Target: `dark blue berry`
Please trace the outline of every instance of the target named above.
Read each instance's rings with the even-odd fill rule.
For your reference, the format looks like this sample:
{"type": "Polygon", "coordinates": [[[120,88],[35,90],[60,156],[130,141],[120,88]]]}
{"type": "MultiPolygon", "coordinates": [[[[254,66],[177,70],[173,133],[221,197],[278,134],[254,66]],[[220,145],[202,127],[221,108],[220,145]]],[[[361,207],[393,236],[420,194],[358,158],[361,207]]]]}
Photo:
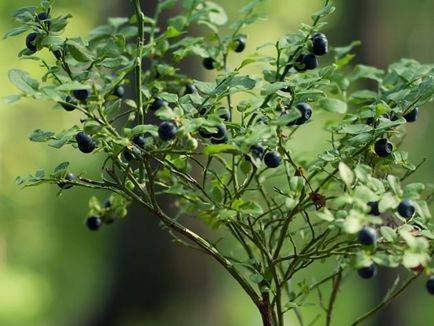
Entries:
{"type": "Polygon", "coordinates": [[[75,137],[79,150],[83,152],[84,153],[88,153],[92,152],[95,148],[96,146],[95,142],[91,136],[82,131],[80,131],[75,137]]]}
{"type": "Polygon", "coordinates": [[[390,155],[392,153],[393,149],[393,144],[388,141],[388,139],[384,138],[382,139],[377,140],[374,146],[375,151],[378,156],[382,157],[386,157],[390,155]]]}
{"type": "Polygon", "coordinates": [[[304,59],[305,55],[301,54],[300,54],[295,61],[294,66],[295,70],[299,71],[297,72],[302,72],[307,70],[306,65],[305,67],[304,59]]]}
{"type": "Polygon", "coordinates": [[[35,52],[38,50],[36,45],[35,42],[36,38],[38,37],[39,33],[33,32],[29,34],[28,34],[25,41],[26,46],[30,51],[35,52]]]}
{"type": "Polygon", "coordinates": [[[129,162],[130,161],[134,158],[133,156],[128,149],[124,149],[123,154],[123,155],[125,159],[125,160],[129,162]]]}
{"type": "Polygon", "coordinates": [[[228,141],[228,136],[226,133],[221,137],[211,137],[211,143],[216,144],[220,144],[227,143],[228,141]]]}
{"type": "Polygon", "coordinates": [[[411,218],[414,214],[415,214],[416,210],[415,206],[413,205],[411,201],[407,200],[402,200],[399,204],[397,208],[398,213],[403,217],[407,219],[411,218]]]}
{"type": "Polygon", "coordinates": [[[161,140],[162,139],[164,141],[172,140],[176,138],[177,128],[175,124],[171,122],[167,121],[165,121],[161,123],[158,129],[158,133],[161,140]]]}
{"type": "Polygon", "coordinates": [[[357,235],[357,239],[360,244],[365,245],[372,245],[376,242],[377,236],[377,235],[376,231],[372,228],[368,227],[365,227],[359,231],[357,235]]]}
{"type": "MultiPolygon", "coordinates": [[[[66,182],[60,182],[59,181],[58,186],[63,189],[68,189],[72,187],[73,185],[66,182]]],[[[67,173],[65,177],[62,179],[69,181],[73,181],[75,177],[74,174],[70,173],[67,173]]]]}
{"type": "Polygon", "coordinates": [[[204,58],[202,62],[203,65],[205,69],[209,70],[213,70],[215,67],[215,60],[213,58],[209,57],[208,58],[204,58]]]}
{"type": "Polygon", "coordinates": [[[191,94],[193,94],[196,90],[195,86],[193,84],[189,83],[185,85],[185,88],[184,95],[191,94]]]}
{"type": "Polygon", "coordinates": [[[85,101],[90,95],[90,91],[87,89],[80,89],[76,90],[73,90],[73,96],[80,101],[85,101]]]}
{"type": "Polygon", "coordinates": [[[310,70],[312,70],[318,67],[319,65],[318,61],[315,55],[313,54],[308,54],[303,56],[302,62],[304,65],[305,69],[310,70]]]}
{"type": "Polygon", "coordinates": [[[260,144],[256,144],[251,146],[250,151],[253,155],[253,156],[258,158],[262,158],[263,155],[265,150],[263,146],[260,144]]]}
{"type": "Polygon", "coordinates": [[[237,37],[239,38],[235,39],[236,46],[234,50],[235,52],[239,53],[243,51],[245,49],[246,45],[246,40],[242,37],[237,37]]]}
{"type": "Polygon", "coordinates": [[[73,111],[78,104],[78,103],[75,99],[68,95],[65,99],[65,100],[63,101],[67,103],[61,103],[61,106],[67,111],[73,111]]]}
{"type": "Polygon", "coordinates": [[[266,166],[270,168],[277,168],[281,163],[281,155],[276,151],[270,151],[265,154],[263,159],[266,166]]]}
{"type": "Polygon", "coordinates": [[[220,115],[221,118],[225,121],[229,121],[231,120],[231,116],[229,110],[224,110],[220,115]]]}
{"type": "Polygon", "coordinates": [[[357,270],[359,276],[365,279],[369,279],[375,276],[377,272],[377,265],[375,264],[371,264],[371,265],[367,267],[363,267],[357,270]]]}
{"type": "Polygon", "coordinates": [[[167,104],[168,103],[158,97],[154,97],[153,101],[150,105],[149,108],[151,111],[155,111],[161,108],[167,104]]]}
{"type": "Polygon", "coordinates": [[[104,206],[104,208],[111,208],[112,204],[112,201],[110,199],[106,199],[103,204],[104,206]]]}
{"type": "Polygon", "coordinates": [[[320,56],[326,54],[328,51],[328,41],[325,35],[321,33],[315,33],[312,37],[312,46],[313,54],[320,56]]]}
{"type": "Polygon", "coordinates": [[[145,149],[145,145],[146,141],[145,137],[141,136],[137,136],[133,138],[133,143],[135,144],[142,149],[145,149]]]}
{"type": "Polygon", "coordinates": [[[125,94],[125,88],[121,85],[120,85],[116,87],[113,92],[113,95],[119,98],[123,98],[123,97],[125,94]]]}
{"type": "Polygon", "coordinates": [[[371,201],[366,204],[370,207],[369,215],[379,216],[380,214],[379,209],[379,205],[378,201],[371,201]]]}
{"type": "Polygon", "coordinates": [[[302,102],[297,104],[296,107],[299,111],[301,115],[301,117],[296,120],[295,123],[297,125],[301,125],[308,121],[311,118],[312,114],[312,109],[310,105],[306,103],[302,102]]]}
{"type": "Polygon", "coordinates": [[[430,276],[427,281],[426,284],[426,288],[429,294],[434,295],[434,277],[432,276],[430,276]]]}
{"type": "Polygon", "coordinates": [[[101,226],[102,225],[102,221],[100,217],[98,216],[92,216],[88,218],[87,218],[86,222],[86,226],[87,226],[89,230],[93,231],[97,231],[101,226]]]}
{"type": "Polygon", "coordinates": [[[37,17],[39,21],[44,23],[49,30],[51,26],[51,22],[49,21],[45,21],[50,18],[49,17],[47,13],[46,12],[42,12],[38,14],[37,17]]]}
{"type": "Polygon", "coordinates": [[[417,108],[416,108],[411,111],[403,116],[407,122],[415,122],[417,119],[419,109],[417,108]]]}

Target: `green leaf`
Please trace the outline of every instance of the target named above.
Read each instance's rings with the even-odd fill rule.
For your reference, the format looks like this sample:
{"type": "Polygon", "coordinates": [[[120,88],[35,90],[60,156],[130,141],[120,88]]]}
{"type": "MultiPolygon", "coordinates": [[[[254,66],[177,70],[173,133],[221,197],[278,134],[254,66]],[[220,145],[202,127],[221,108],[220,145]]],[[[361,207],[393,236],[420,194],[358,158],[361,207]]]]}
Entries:
{"type": "Polygon", "coordinates": [[[342,101],[343,100],[329,98],[325,98],[325,99],[320,100],[319,104],[323,109],[327,111],[341,114],[345,114],[346,113],[348,108],[346,102],[342,101]]]}
{"type": "Polygon", "coordinates": [[[312,15],[312,18],[314,21],[321,18],[329,15],[334,12],[336,8],[331,1],[329,3],[320,10],[312,15]]]}
{"type": "Polygon", "coordinates": [[[380,229],[380,233],[385,240],[389,242],[394,242],[398,237],[395,231],[391,228],[387,226],[382,226],[380,229]]]}
{"type": "Polygon", "coordinates": [[[355,124],[351,125],[345,125],[341,127],[338,131],[339,133],[346,134],[359,134],[369,132],[372,130],[372,127],[368,125],[364,124],[355,124]]]}
{"type": "Polygon", "coordinates": [[[228,19],[226,14],[224,10],[221,6],[214,2],[210,1],[205,1],[206,6],[209,11],[208,16],[210,22],[216,25],[220,26],[225,25],[228,19]]]}
{"type": "Polygon", "coordinates": [[[382,78],[381,78],[384,73],[383,71],[374,67],[367,66],[363,65],[357,65],[353,71],[348,77],[350,81],[355,81],[361,79],[372,79],[381,82],[382,78]]]}
{"type": "Polygon", "coordinates": [[[340,162],[338,167],[341,178],[349,189],[351,189],[351,187],[355,179],[354,173],[352,171],[344,162],[340,162]]]}
{"type": "Polygon", "coordinates": [[[216,144],[214,145],[210,145],[206,146],[203,150],[203,153],[206,155],[212,155],[220,153],[233,153],[238,151],[238,148],[236,146],[229,144],[216,144]]]}
{"type": "Polygon", "coordinates": [[[49,140],[53,139],[53,138],[55,134],[54,132],[47,132],[40,129],[35,129],[32,134],[29,138],[31,141],[36,142],[45,142],[49,140]]]}
{"type": "Polygon", "coordinates": [[[29,27],[24,25],[25,26],[20,26],[11,30],[5,34],[4,33],[3,39],[5,39],[9,37],[14,36],[21,34],[25,32],[29,29],[29,27]]]}
{"type": "Polygon", "coordinates": [[[93,56],[89,50],[84,46],[72,40],[68,40],[66,43],[68,46],[69,51],[73,58],[79,62],[85,62],[83,63],[89,62],[94,60],[93,56]]]}
{"type": "Polygon", "coordinates": [[[28,73],[17,69],[13,69],[9,71],[9,80],[20,90],[24,93],[28,95],[36,95],[39,88],[39,83],[35,80],[30,77],[28,73]]]}

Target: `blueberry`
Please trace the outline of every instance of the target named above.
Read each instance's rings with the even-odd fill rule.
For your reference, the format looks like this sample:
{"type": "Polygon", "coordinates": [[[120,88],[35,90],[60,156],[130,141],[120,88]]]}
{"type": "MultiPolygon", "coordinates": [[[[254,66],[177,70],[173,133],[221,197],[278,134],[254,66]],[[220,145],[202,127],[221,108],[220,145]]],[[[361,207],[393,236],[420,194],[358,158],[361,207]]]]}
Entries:
{"type": "Polygon", "coordinates": [[[415,207],[410,200],[402,200],[399,204],[397,208],[398,213],[403,217],[407,219],[411,218],[415,213],[416,211],[415,207]]]}
{"type": "Polygon", "coordinates": [[[172,140],[176,138],[177,128],[175,124],[166,120],[159,125],[158,132],[160,138],[164,141],[172,140]]]}
{"type": "Polygon", "coordinates": [[[111,208],[112,204],[112,201],[110,199],[106,199],[103,204],[104,208],[111,208]]]}
{"type": "Polygon", "coordinates": [[[365,227],[359,231],[357,235],[357,240],[360,244],[365,245],[372,245],[376,242],[377,236],[377,235],[376,231],[372,228],[368,227],[365,227]]]}
{"type": "Polygon", "coordinates": [[[325,35],[321,33],[315,33],[312,37],[312,44],[313,54],[320,56],[325,55],[328,51],[328,41],[325,35]]]}
{"type": "Polygon", "coordinates": [[[216,144],[220,144],[227,143],[228,141],[228,135],[225,133],[222,137],[216,138],[218,137],[211,137],[211,143],[216,144]]]}
{"type": "Polygon", "coordinates": [[[68,95],[65,99],[65,100],[63,101],[67,103],[61,103],[61,106],[67,111],[73,111],[78,104],[78,103],[75,99],[68,95]]]}
{"type": "Polygon", "coordinates": [[[223,110],[220,115],[221,118],[225,121],[229,121],[231,120],[231,116],[229,110],[223,110]]]}
{"type": "Polygon", "coordinates": [[[127,148],[125,150],[124,148],[123,155],[125,159],[125,160],[129,162],[130,161],[134,158],[133,156],[127,148]]]}
{"type": "Polygon", "coordinates": [[[209,70],[213,70],[215,67],[215,63],[216,63],[214,59],[210,57],[206,58],[204,58],[202,62],[203,65],[205,69],[209,70]]]}
{"type": "Polygon", "coordinates": [[[26,46],[30,51],[35,52],[38,50],[35,43],[36,38],[39,36],[39,33],[33,32],[29,34],[28,34],[25,41],[26,46]]]}
{"type": "Polygon", "coordinates": [[[369,215],[379,216],[380,214],[379,209],[379,205],[378,201],[371,201],[366,204],[370,207],[369,215]]]}
{"type": "Polygon", "coordinates": [[[246,41],[243,37],[239,37],[235,39],[236,46],[234,50],[235,52],[239,53],[243,51],[245,49],[246,45],[246,41]]]}
{"type": "Polygon", "coordinates": [[[371,265],[367,267],[363,267],[357,270],[359,276],[365,279],[369,279],[375,276],[377,272],[377,265],[375,264],[371,264],[371,265]]]}
{"type": "Polygon", "coordinates": [[[150,104],[149,109],[152,111],[156,111],[161,108],[167,104],[168,103],[158,97],[154,97],[153,102],[150,104]]]}
{"type": "Polygon", "coordinates": [[[92,152],[95,148],[96,146],[95,142],[91,136],[82,131],[78,132],[75,137],[79,150],[83,152],[84,153],[88,153],[92,152]]]}
{"type": "Polygon", "coordinates": [[[133,143],[135,144],[142,149],[145,149],[145,144],[146,142],[145,137],[141,136],[137,136],[133,138],[133,143]]]}
{"type": "Polygon", "coordinates": [[[301,113],[301,117],[296,120],[295,123],[297,125],[301,125],[308,121],[311,118],[312,114],[312,109],[310,105],[306,103],[302,102],[296,105],[296,107],[299,111],[301,113]]]}
{"type": "Polygon", "coordinates": [[[262,158],[263,155],[265,150],[263,146],[260,144],[255,144],[250,147],[250,151],[253,155],[255,157],[262,158]]]}
{"type": "Polygon", "coordinates": [[[270,168],[277,168],[281,163],[281,155],[276,151],[270,151],[265,154],[263,159],[266,166],[270,168]]]}
{"type": "Polygon", "coordinates": [[[303,56],[302,62],[307,70],[312,70],[318,67],[319,65],[318,61],[315,55],[313,54],[308,54],[303,56]]]}
{"type": "Polygon", "coordinates": [[[73,90],[73,96],[80,101],[85,101],[90,95],[90,91],[87,89],[80,89],[76,90],[73,90]]]}
{"type": "Polygon", "coordinates": [[[87,226],[89,230],[93,231],[97,231],[101,226],[102,225],[102,221],[100,217],[98,216],[90,216],[92,217],[88,217],[86,221],[86,226],[87,226]]]}
{"type": "Polygon", "coordinates": [[[199,133],[201,137],[206,138],[214,138],[218,139],[223,138],[226,134],[226,129],[224,124],[221,124],[216,127],[214,127],[218,130],[215,132],[209,132],[204,129],[199,129],[199,133]]]}
{"type": "Polygon", "coordinates": [[[403,116],[407,122],[415,122],[417,119],[419,109],[418,108],[414,108],[413,110],[403,116]]]}
{"type": "Polygon", "coordinates": [[[47,27],[49,30],[51,26],[51,22],[49,21],[45,21],[50,18],[49,17],[47,13],[46,12],[42,12],[38,14],[37,17],[39,21],[44,23],[47,27]]]}
{"type": "Polygon", "coordinates": [[[120,85],[116,87],[113,92],[113,95],[119,98],[123,98],[123,97],[125,94],[125,88],[121,85],[120,85]]]}
{"type": "Polygon", "coordinates": [[[390,155],[392,153],[393,149],[393,144],[388,141],[388,139],[384,138],[377,140],[374,146],[375,151],[378,156],[382,157],[386,157],[390,155]]]}
{"type": "Polygon", "coordinates": [[[305,67],[304,59],[305,55],[301,54],[300,54],[295,61],[294,66],[295,70],[299,71],[297,72],[302,72],[307,70],[306,65],[305,67]]]}
{"type": "MultiPolygon", "coordinates": [[[[60,182],[57,184],[60,188],[64,189],[68,189],[72,187],[72,184],[70,184],[66,182],[60,182]]],[[[67,173],[64,177],[63,179],[69,181],[73,181],[75,177],[74,174],[70,173],[67,173]]]]}
{"type": "Polygon", "coordinates": [[[434,295],[434,277],[432,276],[430,276],[427,281],[426,284],[426,288],[429,294],[434,295]]]}
{"type": "Polygon", "coordinates": [[[188,82],[185,86],[184,95],[191,94],[193,94],[196,90],[195,86],[193,84],[189,83],[188,82]]]}

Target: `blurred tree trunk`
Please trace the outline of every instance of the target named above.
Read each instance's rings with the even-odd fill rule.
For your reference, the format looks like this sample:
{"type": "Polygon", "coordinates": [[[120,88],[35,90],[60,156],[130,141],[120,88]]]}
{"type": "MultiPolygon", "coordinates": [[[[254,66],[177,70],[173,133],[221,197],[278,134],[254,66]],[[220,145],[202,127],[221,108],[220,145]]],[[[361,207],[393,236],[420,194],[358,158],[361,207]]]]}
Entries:
{"type": "MultiPolygon", "coordinates": [[[[197,309],[204,310],[199,314],[206,314],[207,298],[209,298],[209,269],[208,257],[200,253],[187,249],[183,249],[180,245],[172,243],[169,235],[161,229],[156,218],[139,206],[133,205],[130,209],[126,219],[112,226],[117,229],[113,249],[113,259],[107,267],[109,274],[113,274],[112,282],[107,292],[105,303],[88,321],[85,325],[92,326],[117,326],[129,324],[143,325],[145,319],[154,325],[153,319],[157,322],[169,303],[192,301],[199,302],[202,306],[195,305],[190,311],[185,311],[185,319],[177,321],[184,325],[192,313],[197,309]]],[[[105,15],[103,19],[110,16],[132,16],[132,7],[130,1],[118,1],[115,9],[105,15]]],[[[142,0],[142,7],[146,15],[152,16],[157,2],[156,0],[142,0]]],[[[175,210],[173,198],[161,198],[161,207],[169,214],[175,210]]],[[[134,97],[133,90],[129,88],[127,95],[134,97]]],[[[167,19],[163,15],[162,22],[167,19]]],[[[143,69],[147,69],[145,61],[143,69]]],[[[135,77],[131,74],[130,81],[135,77]]],[[[187,64],[184,68],[193,66],[187,64]]],[[[191,68],[184,71],[189,73],[191,68]]],[[[189,325],[195,325],[192,321],[189,325]]]]}

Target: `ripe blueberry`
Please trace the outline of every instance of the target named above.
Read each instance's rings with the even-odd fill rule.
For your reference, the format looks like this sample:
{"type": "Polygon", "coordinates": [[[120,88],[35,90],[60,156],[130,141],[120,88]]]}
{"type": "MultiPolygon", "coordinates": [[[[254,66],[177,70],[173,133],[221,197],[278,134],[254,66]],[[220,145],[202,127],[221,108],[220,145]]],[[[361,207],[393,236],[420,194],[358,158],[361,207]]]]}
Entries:
{"type": "Polygon", "coordinates": [[[88,217],[86,221],[86,226],[87,226],[89,230],[93,231],[97,231],[101,226],[102,225],[102,221],[100,217],[98,216],[90,216],[92,217],[88,217]]]}
{"type": "Polygon", "coordinates": [[[376,231],[372,228],[368,227],[365,227],[359,231],[357,235],[357,239],[360,244],[365,245],[373,245],[376,241],[377,235],[376,231]]]}
{"type": "Polygon", "coordinates": [[[172,140],[176,138],[177,129],[176,125],[173,122],[165,121],[159,125],[158,132],[160,139],[162,139],[164,141],[172,140]]]}
{"type": "Polygon", "coordinates": [[[209,70],[213,70],[215,67],[215,63],[216,63],[214,59],[210,57],[206,58],[204,58],[202,62],[203,65],[205,69],[209,70]]]}
{"type": "Polygon", "coordinates": [[[407,219],[411,218],[415,213],[416,211],[415,207],[410,200],[402,200],[399,204],[397,208],[398,213],[403,217],[407,219]]]}
{"type": "Polygon", "coordinates": [[[270,168],[277,168],[281,163],[281,155],[276,151],[270,151],[265,154],[263,159],[266,166],[270,168]]]}
{"type": "Polygon", "coordinates": [[[239,53],[243,51],[244,50],[246,46],[246,42],[244,38],[243,37],[239,37],[235,39],[235,42],[236,46],[234,50],[234,51],[239,53]]]}
{"type": "Polygon", "coordinates": [[[139,147],[143,149],[145,149],[145,144],[146,142],[145,137],[141,136],[137,136],[133,138],[133,143],[135,144],[139,147]]]}
{"type": "Polygon", "coordinates": [[[265,150],[264,151],[264,147],[260,144],[256,144],[251,146],[250,151],[253,155],[255,157],[262,158],[263,155],[265,150]]]}
{"type": "Polygon", "coordinates": [[[392,153],[393,149],[393,144],[388,141],[388,139],[384,138],[377,140],[374,146],[375,151],[378,156],[382,157],[386,157],[390,155],[392,153]]]}
{"type": "Polygon", "coordinates": [[[116,87],[113,92],[113,95],[119,98],[123,98],[123,97],[125,93],[125,88],[121,85],[120,85],[116,87]]]}
{"type": "Polygon", "coordinates": [[[305,67],[304,59],[305,55],[301,54],[300,54],[295,61],[294,66],[295,70],[299,71],[297,72],[302,72],[307,70],[306,65],[305,67]]]}
{"type": "Polygon", "coordinates": [[[311,118],[312,114],[312,109],[310,105],[306,103],[302,102],[296,105],[296,108],[300,111],[301,115],[301,117],[296,120],[295,123],[297,125],[301,125],[308,121],[311,118]]]}
{"type": "Polygon", "coordinates": [[[127,148],[125,150],[124,148],[123,155],[125,159],[125,160],[129,162],[130,161],[134,158],[133,156],[127,148]]]}
{"type": "Polygon", "coordinates": [[[307,70],[312,70],[318,67],[319,65],[318,61],[315,55],[313,54],[306,54],[308,55],[304,55],[302,59],[302,62],[307,70]]]}
{"type": "Polygon", "coordinates": [[[214,127],[218,130],[215,132],[209,132],[204,129],[199,129],[199,133],[201,137],[206,138],[214,138],[218,139],[223,138],[226,134],[226,129],[224,124],[221,124],[216,127],[214,127]]]}
{"type": "Polygon", "coordinates": [[[76,90],[73,90],[73,96],[80,101],[85,101],[90,95],[90,91],[87,89],[80,89],[76,90]]]}
{"type": "Polygon", "coordinates": [[[47,27],[49,29],[50,29],[51,23],[50,21],[45,21],[50,18],[49,17],[47,13],[46,12],[42,12],[38,14],[37,17],[39,21],[44,23],[47,27]]]}
{"type": "Polygon", "coordinates": [[[63,101],[67,103],[61,103],[61,106],[67,111],[73,111],[77,105],[78,103],[75,99],[68,95],[65,99],[65,100],[63,101]]]}
{"type": "MultiPolygon", "coordinates": [[[[72,187],[72,184],[68,184],[67,182],[59,182],[58,185],[61,189],[68,189],[72,187]]],[[[69,181],[73,181],[75,177],[74,174],[70,173],[67,173],[64,177],[63,179],[69,181]]]]}
{"type": "Polygon", "coordinates": [[[417,119],[419,109],[418,108],[414,108],[413,110],[403,116],[407,122],[415,122],[417,119]]]}
{"type": "Polygon", "coordinates": [[[104,208],[111,208],[112,204],[112,203],[110,199],[106,199],[103,204],[104,208]]]}
{"type": "Polygon", "coordinates": [[[366,204],[370,207],[369,215],[379,216],[380,214],[379,209],[379,205],[378,201],[371,201],[366,204]]]}
{"type": "Polygon", "coordinates": [[[429,294],[434,295],[434,277],[432,276],[430,276],[427,281],[426,284],[426,288],[429,294]]]}
{"type": "Polygon", "coordinates": [[[328,41],[325,35],[321,33],[314,33],[312,37],[312,44],[313,54],[320,56],[326,54],[328,51],[328,41]]]}
{"type": "Polygon", "coordinates": [[[33,32],[29,34],[28,34],[25,41],[26,46],[30,51],[35,52],[38,50],[36,45],[35,42],[36,38],[38,37],[39,33],[33,32]]]}
{"type": "Polygon", "coordinates": [[[95,148],[96,146],[95,142],[91,136],[82,131],[78,132],[75,137],[79,150],[83,152],[84,153],[88,153],[92,152],[95,148]]]}
{"type": "Polygon", "coordinates": [[[220,115],[221,118],[225,121],[230,121],[231,117],[229,110],[223,110],[220,115]]]}
{"type": "Polygon", "coordinates": [[[220,144],[229,142],[228,141],[228,136],[226,133],[221,137],[211,137],[211,143],[216,144],[220,144]]]}
{"type": "Polygon", "coordinates": [[[184,95],[191,94],[193,94],[196,90],[195,86],[193,84],[189,83],[188,82],[185,86],[184,95]]]}
{"type": "Polygon", "coordinates": [[[363,267],[357,270],[359,276],[365,279],[369,279],[375,276],[377,272],[377,265],[374,263],[367,267],[363,267]]]}
{"type": "Polygon", "coordinates": [[[165,101],[158,97],[154,97],[153,101],[150,105],[149,108],[151,111],[155,111],[161,108],[167,104],[165,101]]]}

